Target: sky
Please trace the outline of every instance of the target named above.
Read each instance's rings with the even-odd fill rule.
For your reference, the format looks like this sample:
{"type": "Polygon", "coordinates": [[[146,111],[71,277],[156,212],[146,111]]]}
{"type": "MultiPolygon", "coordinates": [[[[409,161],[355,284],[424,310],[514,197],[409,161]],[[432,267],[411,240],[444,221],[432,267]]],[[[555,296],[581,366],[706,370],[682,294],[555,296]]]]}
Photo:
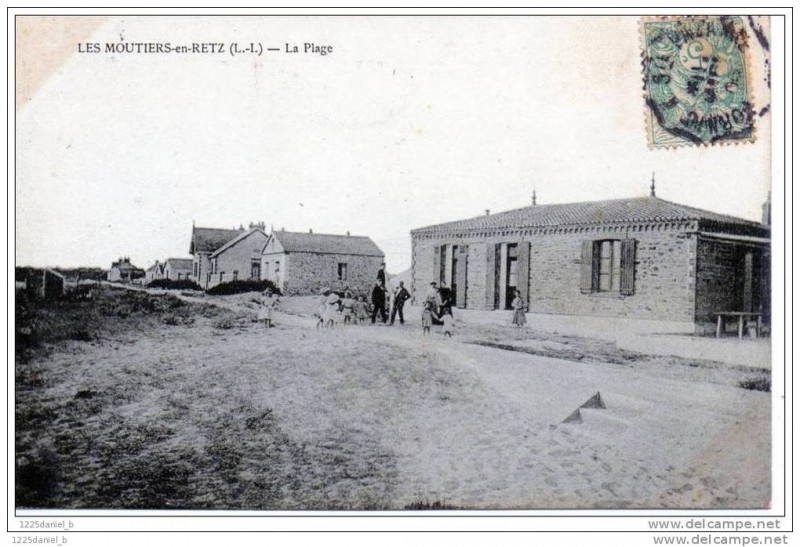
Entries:
{"type": "MultiPolygon", "coordinates": [[[[770,186],[769,115],[758,121],[756,142],[747,145],[649,149],[645,129],[638,18],[518,17],[127,17],[105,19],[86,37],[88,43],[168,42],[174,45],[207,42],[257,44],[282,50],[261,54],[79,54],[77,42],[63,41],[62,62],[17,110],[16,157],[16,260],[18,265],[106,267],[123,255],[141,268],[169,257],[187,257],[192,226],[231,228],[262,220],[268,228],[370,236],[385,252],[390,273],[410,268],[410,229],[529,205],[534,188],[540,204],[647,196],[653,171],[659,198],[757,221],[770,186]],[[302,50],[305,42],[334,47],[330,55],[284,53],[287,43],[302,50]]],[[[752,51],[753,83],[763,86],[761,51],[752,51]]]]}

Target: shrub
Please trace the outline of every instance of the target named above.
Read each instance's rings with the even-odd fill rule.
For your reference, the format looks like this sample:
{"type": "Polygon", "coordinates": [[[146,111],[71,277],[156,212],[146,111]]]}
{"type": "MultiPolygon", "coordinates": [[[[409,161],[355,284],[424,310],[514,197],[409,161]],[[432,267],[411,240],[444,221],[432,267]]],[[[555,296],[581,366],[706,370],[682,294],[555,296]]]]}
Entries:
{"type": "Polygon", "coordinates": [[[228,318],[218,320],[214,325],[214,328],[225,330],[231,329],[235,326],[232,320],[228,318]]]}
{"type": "Polygon", "coordinates": [[[761,377],[750,378],[743,380],[738,383],[739,387],[750,390],[760,391],[767,392],[771,392],[771,378],[764,376],[759,376],[761,377]]]}
{"type": "Polygon", "coordinates": [[[149,288],[155,288],[173,290],[195,290],[199,291],[203,289],[195,282],[189,279],[182,279],[178,280],[168,279],[158,279],[151,282],[146,286],[149,288]]]}
{"type": "Polygon", "coordinates": [[[276,294],[280,294],[280,292],[272,281],[268,280],[236,280],[234,281],[222,283],[207,290],[207,294],[214,295],[228,295],[249,292],[262,292],[270,287],[276,294]]]}

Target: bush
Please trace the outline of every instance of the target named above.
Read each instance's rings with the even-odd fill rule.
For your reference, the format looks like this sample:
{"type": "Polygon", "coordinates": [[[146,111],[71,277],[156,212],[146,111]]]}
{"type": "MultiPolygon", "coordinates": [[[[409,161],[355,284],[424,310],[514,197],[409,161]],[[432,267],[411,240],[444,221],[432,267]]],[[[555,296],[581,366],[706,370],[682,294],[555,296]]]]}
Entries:
{"type": "Polygon", "coordinates": [[[270,287],[276,294],[280,295],[280,292],[272,281],[268,280],[236,280],[219,284],[207,290],[207,294],[214,295],[228,295],[249,292],[262,292],[270,287]]]}
{"type": "Polygon", "coordinates": [[[155,288],[173,290],[195,290],[199,291],[203,289],[195,282],[189,279],[182,279],[178,280],[168,279],[158,279],[151,282],[146,286],[149,288],[155,288]]]}
{"type": "Polygon", "coordinates": [[[760,391],[767,392],[771,392],[771,378],[764,376],[759,376],[761,377],[750,378],[743,380],[738,383],[739,387],[750,390],[760,391]]]}

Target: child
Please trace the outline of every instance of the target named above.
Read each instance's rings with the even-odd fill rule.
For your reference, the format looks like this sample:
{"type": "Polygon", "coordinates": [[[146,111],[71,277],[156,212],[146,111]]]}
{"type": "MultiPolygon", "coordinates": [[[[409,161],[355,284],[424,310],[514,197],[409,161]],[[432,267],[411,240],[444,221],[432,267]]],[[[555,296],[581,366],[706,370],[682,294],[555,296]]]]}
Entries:
{"type": "Polygon", "coordinates": [[[326,298],[326,309],[324,315],[324,323],[326,327],[333,328],[339,316],[341,300],[340,296],[334,292],[329,292],[326,298]]]}
{"type": "Polygon", "coordinates": [[[516,295],[512,302],[512,307],[514,311],[512,318],[512,322],[515,326],[520,327],[524,326],[526,322],[525,311],[526,306],[524,301],[521,296],[521,291],[516,289],[516,295]]]}
{"type": "Polygon", "coordinates": [[[266,328],[272,328],[273,315],[273,311],[279,303],[278,299],[274,294],[271,289],[267,288],[262,294],[258,316],[258,321],[263,321],[266,328]]]}
{"type": "Polygon", "coordinates": [[[348,325],[353,322],[354,314],[354,308],[356,301],[352,297],[352,295],[349,290],[347,290],[341,302],[342,311],[343,315],[343,324],[348,325]]]}
{"type": "Polygon", "coordinates": [[[319,303],[318,311],[314,315],[317,319],[316,328],[323,328],[325,325],[325,320],[327,308],[327,299],[330,293],[330,290],[326,288],[321,291],[322,296],[319,303]]]}
{"type": "Polygon", "coordinates": [[[431,302],[426,301],[423,308],[422,313],[422,320],[423,334],[429,334],[431,325],[433,321],[433,317],[432,306],[431,302]]]}
{"type": "Polygon", "coordinates": [[[444,313],[442,317],[443,327],[443,335],[447,338],[451,338],[454,330],[454,318],[452,312],[452,308],[449,308],[446,313],[444,313]]]}
{"type": "Polygon", "coordinates": [[[364,297],[366,296],[360,295],[357,300],[354,304],[353,309],[355,318],[359,324],[363,324],[366,319],[370,318],[368,305],[364,297]]]}

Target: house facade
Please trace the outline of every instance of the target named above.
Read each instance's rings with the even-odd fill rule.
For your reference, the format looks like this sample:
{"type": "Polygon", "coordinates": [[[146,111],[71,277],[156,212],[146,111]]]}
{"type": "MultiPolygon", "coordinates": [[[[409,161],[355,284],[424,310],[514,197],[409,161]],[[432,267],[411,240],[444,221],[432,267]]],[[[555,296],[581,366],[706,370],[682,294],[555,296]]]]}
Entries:
{"type": "Polygon", "coordinates": [[[488,310],[509,309],[517,289],[533,313],[618,317],[681,322],[698,326],[712,322],[715,313],[727,311],[760,311],[769,314],[770,227],[750,221],[676,204],[654,197],[579,203],[531,206],[515,210],[412,230],[412,288],[420,298],[432,280],[452,288],[459,308],[488,310]]]}
{"type": "Polygon", "coordinates": [[[299,232],[273,231],[263,248],[261,255],[261,276],[274,282],[283,294],[317,294],[321,288],[326,287],[339,291],[348,288],[358,293],[367,293],[375,282],[377,273],[384,258],[384,254],[370,238],[362,236],[304,233],[299,232]]]}
{"type": "Polygon", "coordinates": [[[220,283],[238,280],[261,279],[261,252],[268,239],[267,235],[261,227],[256,227],[239,234],[209,255],[209,267],[205,287],[210,288],[220,283]]]}
{"type": "Polygon", "coordinates": [[[113,282],[118,282],[129,283],[145,277],[145,271],[137,267],[132,264],[129,257],[121,257],[118,261],[112,262],[112,265],[107,275],[107,280],[113,282]]]}
{"type": "Polygon", "coordinates": [[[154,281],[163,277],[163,272],[164,264],[156,260],[154,264],[145,271],[144,283],[146,285],[154,281]]]}
{"type": "Polygon", "coordinates": [[[193,265],[193,259],[179,258],[169,258],[162,264],[162,275],[164,279],[176,280],[189,279],[192,273],[193,265]]]}

